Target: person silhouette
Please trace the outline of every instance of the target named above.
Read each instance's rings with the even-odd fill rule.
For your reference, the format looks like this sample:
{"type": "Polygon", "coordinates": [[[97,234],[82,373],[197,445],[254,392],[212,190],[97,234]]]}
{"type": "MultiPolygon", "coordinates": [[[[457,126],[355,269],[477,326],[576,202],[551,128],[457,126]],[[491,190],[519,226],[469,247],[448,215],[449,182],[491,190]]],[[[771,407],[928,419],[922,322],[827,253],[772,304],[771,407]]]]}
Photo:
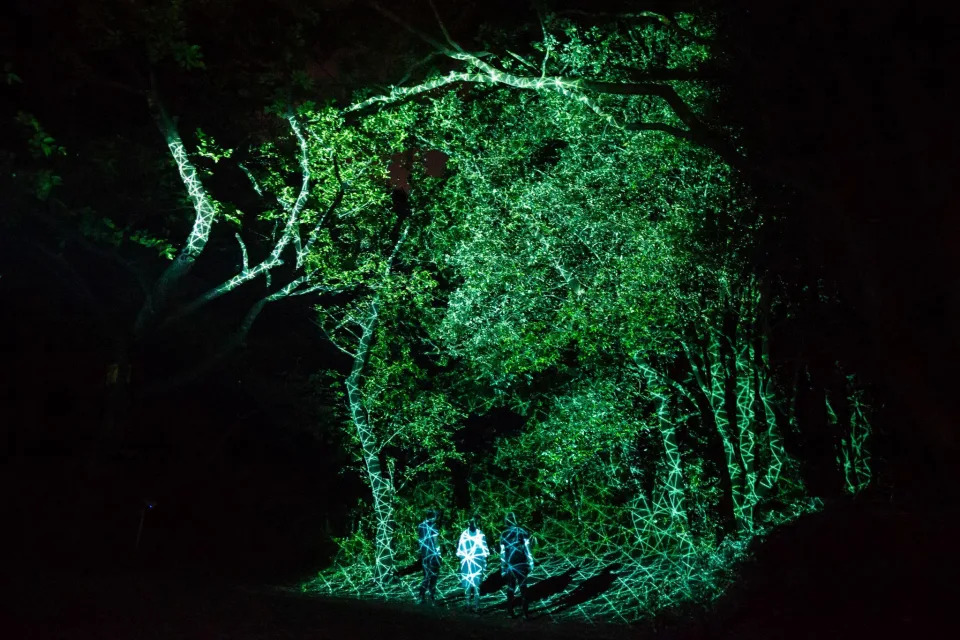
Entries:
{"type": "Polygon", "coordinates": [[[439,512],[434,509],[427,509],[424,520],[418,526],[419,554],[423,570],[424,576],[419,589],[419,600],[421,604],[435,602],[436,584],[439,572],[441,556],[440,555],[438,526],[439,512]]]}
{"type": "Polygon", "coordinates": [[[526,581],[534,565],[533,558],[529,547],[530,536],[527,531],[518,526],[515,514],[511,512],[506,514],[504,521],[506,528],[500,538],[501,572],[506,584],[507,608],[509,615],[514,616],[515,600],[518,590],[523,615],[527,617],[529,604],[527,596],[526,581]]]}
{"type": "Polygon", "coordinates": [[[468,608],[477,611],[480,603],[480,587],[486,568],[486,558],[490,555],[485,536],[477,525],[477,517],[473,516],[468,523],[468,527],[461,533],[457,548],[457,555],[460,559],[461,583],[464,589],[468,608]]]}

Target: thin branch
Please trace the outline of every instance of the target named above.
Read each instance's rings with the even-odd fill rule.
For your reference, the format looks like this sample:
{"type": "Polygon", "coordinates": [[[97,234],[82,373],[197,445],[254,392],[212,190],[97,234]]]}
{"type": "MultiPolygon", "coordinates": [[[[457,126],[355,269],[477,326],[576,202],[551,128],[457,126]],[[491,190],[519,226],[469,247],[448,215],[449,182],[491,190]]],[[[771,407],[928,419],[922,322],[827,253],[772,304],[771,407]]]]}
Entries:
{"type": "Polygon", "coordinates": [[[297,292],[298,287],[308,281],[308,276],[301,276],[277,291],[262,298],[255,302],[247,312],[232,336],[226,340],[218,350],[199,364],[188,371],[144,391],[144,396],[150,396],[169,391],[192,381],[209,372],[238,348],[244,345],[246,338],[251,330],[253,325],[267,304],[294,295],[303,295],[321,290],[336,291],[317,284],[297,292]]]}
{"type": "Polygon", "coordinates": [[[293,291],[288,294],[290,296],[300,296],[318,292],[328,295],[335,295],[347,292],[351,288],[335,288],[324,285],[319,284],[315,285],[312,285],[304,289],[293,291]]]}
{"type": "MultiPolygon", "coordinates": [[[[415,35],[441,52],[450,55],[453,51],[438,41],[411,26],[410,24],[401,19],[377,2],[371,2],[370,5],[377,11],[409,32],[415,35]]],[[[452,42],[435,8],[431,1],[431,6],[445,36],[452,42]]],[[[452,45],[457,49],[456,45],[452,45]]]]}
{"type": "Polygon", "coordinates": [[[461,50],[459,46],[452,38],[446,28],[433,1],[434,0],[427,0],[434,14],[442,33],[450,46],[457,50],[461,50]]]}
{"type": "Polygon", "coordinates": [[[246,166],[242,163],[238,163],[238,165],[248,178],[258,196],[263,197],[263,193],[261,188],[257,180],[246,166]]]}
{"type": "MultiPolygon", "coordinates": [[[[507,54],[515,59],[525,66],[535,71],[539,70],[537,66],[525,59],[518,54],[510,50],[506,50],[507,54]]],[[[542,76],[546,76],[543,73],[542,76]]]]}
{"type": "Polygon", "coordinates": [[[235,232],[235,237],[240,246],[241,251],[242,255],[242,272],[245,273],[249,270],[249,266],[248,255],[247,249],[240,234],[235,232]]]}
{"type": "Polygon", "coordinates": [[[384,276],[388,276],[392,268],[393,263],[401,245],[406,238],[410,227],[408,222],[404,227],[394,246],[388,259],[384,271],[384,276]]]}
{"type": "MultiPolygon", "coordinates": [[[[702,122],[688,105],[670,85],[646,82],[619,83],[546,75],[546,57],[543,61],[540,78],[524,77],[509,73],[484,61],[477,55],[466,52],[450,38],[438,16],[438,21],[449,42],[447,46],[414,28],[397,16],[376,3],[372,4],[379,12],[449,57],[464,62],[481,73],[452,72],[413,87],[393,87],[387,95],[376,96],[350,106],[345,111],[356,111],[378,104],[391,104],[454,83],[500,84],[526,90],[556,92],[583,104],[611,125],[630,131],[656,130],[683,138],[713,149],[735,166],[743,167],[743,159],[732,145],[702,122]],[[602,109],[589,94],[630,96],[637,95],[655,96],[665,101],[676,116],[690,131],[660,123],[624,123],[602,109]]],[[[644,12],[640,16],[670,22],[666,15],[644,12]]]]}
{"type": "Polygon", "coordinates": [[[396,84],[402,84],[408,81],[412,76],[415,69],[425,65],[439,55],[442,55],[437,52],[432,52],[420,60],[412,64],[407,70],[405,74],[396,84]]]}
{"type": "MultiPolygon", "coordinates": [[[[309,186],[311,175],[309,169],[306,141],[293,114],[288,114],[287,119],[300,145],[300,153],[299,162],[301,167],[302,177],[301,189],[292,207],[288,208],[289,214],[284,230],[271,255],[272,259],[278,259],[286,245],[294,236],[299,234],[298,225],[299,216],[307,200],[309,193],[309,186]]],[[[300,268],[301,258],[298,253],[296,267],[300,268]]]]}
{"type": "Polygon", "coordinates": [[[542,15],[538,8],[538,18],[543,36],[544,54],[541,64],[541,78],[545,78],[547,74],[546,69],[552,48],[550,45],[545,23],[542,15]]]}

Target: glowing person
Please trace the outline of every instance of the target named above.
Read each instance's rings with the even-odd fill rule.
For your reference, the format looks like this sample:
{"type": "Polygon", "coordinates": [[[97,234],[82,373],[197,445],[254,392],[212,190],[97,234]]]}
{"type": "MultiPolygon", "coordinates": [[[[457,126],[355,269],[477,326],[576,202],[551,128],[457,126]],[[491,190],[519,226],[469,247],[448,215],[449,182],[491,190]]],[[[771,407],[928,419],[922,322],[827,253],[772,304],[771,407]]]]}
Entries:
{"type": "Polygon", "coordinates": [[[534,565],[533,558],[530,549],[530,536],[527,531],[518,526],[515,514],[511,512],[506,515],[504,522],[507,528],[502,534],[500,539],[501,573],[506,583],[507,608],[509,615],[514,616],[515,598],[519,590],[521,609],[524,616],[528,615],[528,604],[526,588],[526,581],[534,565]]]}
{"type": "Polygon", "coordinates": [[[426,513],[425,520],[418,525],[419,553],[422,565],[424,576],[419,589],[419,599],[421,604],[429,602],[433,603],[435,599],[436,584],[440,567],[440,555],[438,525],[439,513],[434,509],[429,509],[426,513]]]}
{"type": "Polygon", "coordinates": [[[486,567],[486,558],[490,555],[485,536],[477,526],[477,520],[475,516],[469,520],[468,526],[460,536],[456,552],[460,560],[461,583],[464,589],[467,602],[467,607],[475,611],[479,609],[480,599],[480,585],[483,579],[486,567]]]}

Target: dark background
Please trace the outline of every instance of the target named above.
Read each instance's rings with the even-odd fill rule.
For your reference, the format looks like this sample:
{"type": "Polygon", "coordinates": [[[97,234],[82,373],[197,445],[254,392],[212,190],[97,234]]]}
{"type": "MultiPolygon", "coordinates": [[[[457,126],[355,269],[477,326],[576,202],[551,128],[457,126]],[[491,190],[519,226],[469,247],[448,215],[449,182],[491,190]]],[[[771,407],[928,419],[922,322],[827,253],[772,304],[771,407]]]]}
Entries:
{"type": "MultiPolygon", "coordinates": [[[[916,511],[918,520],[946,519],[957,496],[958,446],[954,401],[958,343],[956,156],[954,63],[960,39],[955,16],[931,3],[747,2],[723,4],[733,74],[728,113],[745,127],[747,146],[769,173],[794,187],[777,193],[786,228],[770,245],[770,263],[800,278],[835,281],[844,308],[803,318],[820,360],[843,359],[866,379],[883,409],[875,421],[878,485],[865,499],[916,511]]],[[[323,566],[333,549],[329,536],[345,534],[349,511],[364,493],[357,474],[341,472],[347,462],[337,436],[338,402],[309,378],[319,370],[343,365],[322,341],[308,314],[295,302],[269,309],[254,328],[245,349],[211,374],[136,405],[121,449],[108,465],[90,465],[87,454],[102,414],[106,338],[56,272],[11,227],[0,227],[0,416],[4,432],[0,486],[4,545],[13,563],[23,567],[147,565],[274,581],[299,579],[323,566]],[[158,504],[147,516],[138,557],[132,550],[145,497],[158,504]]],[[[3,54],[19,61],[16,70],[32,87],[19,96],[69,144],[90,126],[114,127],[162,145],[144,104],[121,91],[74,84],[60,63],[57,39],[70,37],[69,4],[48,1],[18,2],[0,19],[3,54]]],[[[159,376],[191,358],[194,350],[234,321],[240,302],[219,305],[198,325],[153,347],[136,365],[136,375],[159,376]]],[[[331,63],[354,38],[396,29],[358,3],[328,2],[330,14],[314,52],[319,64],[331,63]]],[[[507,24],[532,14],[519,3],[459,3],[455,30],[491,16],[507,24]]],[[[113,301],[131,286],[91,257],[85,271],[98,293],[113,301]]],[[[230,246],[211,244],[209,274],[228,267],[230,246]]],[[[169,101],[189,112],[191,96],[173,89],[169,101]]],[[[421,3],[409,3],[411,20],[428,20],[421,3]]],[[[26,105],[3,104],[3,118],[26,105]]],[[[209,95],[238,90],[227,82],[209,95]]],[[[212,98],[198,112],[216,111],[212,98]]]]}

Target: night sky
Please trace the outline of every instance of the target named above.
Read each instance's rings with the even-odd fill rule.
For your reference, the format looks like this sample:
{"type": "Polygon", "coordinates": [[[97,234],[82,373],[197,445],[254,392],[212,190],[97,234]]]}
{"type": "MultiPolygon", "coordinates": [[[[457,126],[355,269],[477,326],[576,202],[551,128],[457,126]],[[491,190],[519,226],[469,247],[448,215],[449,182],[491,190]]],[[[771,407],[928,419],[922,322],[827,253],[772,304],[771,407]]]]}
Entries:
{"type": "MultiPolygon", "coordinates": [[[[138,303],[141,289],[133,272],[73,243],[58,261],[42,216],[24,221],[6,175],[0,191],[0,410],[4,546],[24,566],[100,566],[127,563],[145,497],[158,505],[140,545],[149,563],[273,580],[292,580],[317,571],[333,553],[330,535],[342,535],[364,488],[357,474],[341,472],[347,462],[337,424],[346,417],[339,400],[313,377],[326,368],[344,371],[349,362],[321,339],[310,312],[298,302],[277,303],[263,314],[239,351],[196,376],[177,378],[210,353],[211,338],[226,334],[253,299],[248,292],[213,304],[196,322],[161,333],[133,356],[132,382],[143,394],[131,409],[121,445],[108,466],[89,464],[103,412],[104,380],[115,340],[138,303]]],[[[824,363],[838,357],[854,364],[884,407],[876,423],[881,490],[905,504],[949,504],[956,500],[960,462],[955,383],[960,346],[960,224],[958,216],[955,59],[960,36],[954,17],[928,3],[786,2],[723,2],[732,73],[724,108],[744,128],[746,146],[767,172],[790,186],[777,201],[787,229],[764,258],[783,273],[818,274],[835,282],[844,310],[798,319],[817,328],[824,363]]],[[[71,153],[91,154],[88,161],[70,157],[71,197],[105,200],[103,191],[124,184],[112,207],[136,218],[138,192],[148,199],[160,190],[142,162],[115,167],[103,184],[95,144],[107,145],[113,135],[139,150],[163,144],[141,94],[150,81],[130,43],[98,50],[84,36],[72,1],[18,0],[0,11],[0,65],[10,62],[23,83],[0,87],[0,148],[14,149],[20,133],[12,124],[18,110],[31,111],[71,153]]],[[[274,3],[257,3],[259,14],[243,15],[239,8],[195,33],[213,74],[180,74],[160,68],[156,80],[184,130],[201,124],[232,145],[270,131],[251,115],[268,91],[250,80],[279,63],[277,42],[290,18],[270,19],[274,3]]],[[[341,99],[361,81],[387,84],[401,74],[407,37],[360,1],[328,0],[315,3],[321,18],[289,52],[301,56],[323,99],[341,99]],[[372,55],[383,41],[387,54],[372,55]]],[[[453,35],[467,38],[479,21],[515,25],[537,14],[523,2],[438,2],[453,35]]],[[[216,238],[192,277],[198,287],[233,269],[237,251],[232,237],[216,238]]],[[[433,18],[425,2],[404,1],[388,5],[427,30],[433,18]]],[[[684,2],[606,3],[546,3],[556,7],[684,6],[684,2]]],[[[227,175],[210,184],[212,193],[233,188],[244,177],[227,175]]],[[[170,203],[152,201],[141,215],[153,222],[170,203]]]]}

